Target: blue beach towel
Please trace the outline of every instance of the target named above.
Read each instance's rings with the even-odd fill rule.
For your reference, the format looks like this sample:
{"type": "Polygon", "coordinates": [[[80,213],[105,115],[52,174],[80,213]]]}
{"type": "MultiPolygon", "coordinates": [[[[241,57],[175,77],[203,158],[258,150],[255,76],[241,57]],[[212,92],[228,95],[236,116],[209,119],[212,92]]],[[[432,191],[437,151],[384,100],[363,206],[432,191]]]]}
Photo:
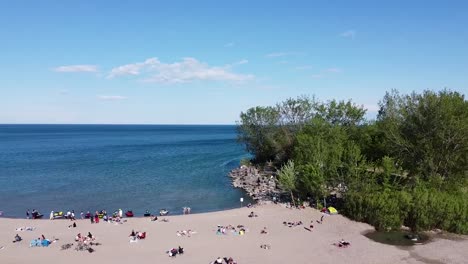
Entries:
{"type": "Polygon", "coordinates": [[[48,240],[42,240],[42,246],[44,247],[48,247],[50,243],[48,240]]]}
{"type": "Polygon", "coordinates": [[[41,241],[36,239],[32,239],[34,240],[31,240],[30,245],[30,247],[34,247],[41,246],[41,241]]]}

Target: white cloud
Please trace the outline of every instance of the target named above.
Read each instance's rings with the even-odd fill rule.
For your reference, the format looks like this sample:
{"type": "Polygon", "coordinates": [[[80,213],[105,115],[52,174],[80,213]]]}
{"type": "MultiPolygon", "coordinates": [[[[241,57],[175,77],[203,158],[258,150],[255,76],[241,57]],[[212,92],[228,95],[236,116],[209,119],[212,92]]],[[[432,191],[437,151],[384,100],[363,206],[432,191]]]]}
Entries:
{"type": "Polygon", "coordinates": [[[283,57],[291,54],[292,53],[284,52],[273,52],[275,53],[270,53],[266,55],[265,56],[265,57],[270,58],[283,57]]]}
{"type": "Polygon", "coordinates": [[[127,97],[116,95],[100,95],[96,97],[100,100],[107,101],[118,101],[122,100],[127,99],[127,97]]]}
{"type": "Polygon", "coordinates": [[[342,70],[338,68],[330,68],[323,70],[318,73],[311,75],[312,78],[317,79],[324,78],[329,76],[333,74],[340,73],[342,70]]]}
{"type": "Polygon", "coordinates": [[[289,56],[298,55],[305,55],[305,53],[301,52],[275,52],[264,55],[267,58],[280,58],[289,56]]]}
{"type": "Polygon", "coordinates": [[[98,68],[97,65],[68,65],[64,66],[60,66],[53,69],[54,71],[59,72],[98,72],[98,68]]]}
{"type": "Polygon", "coordinates": [[[355,38],[356,34],[357,36],[357,32],[354,30],[350,30],[346,31],[340,34],[341,37],[348,38],[353,38],[351,39],[355,38]]]}
{"type": "Polygon", "coordinates": [[[234,65],[238,65],[247,64],[249,61],[247,59],[243,59],[235,63],[234,64],[234,65]]]}
{"type": "Polygon", "coordinates": [[[230,42],[228,43],[227,43],[223,46],[227,48],[235,46],[235,42],[230,42]]]}
{"type": "Polygon", "coordinates": [[[240,65],[247,64],[249,61],[246,59],[242,59],[242,60],[226,65],[225,68],[228,68],[240,65]]]}
{"type": "Polygon", "coordinates": [[[246,81],[254,78],[254,76],[249,74],[238,74],[231,71],[230,67],[234,65],[238,65],[247,63],[247,60],[242,60],[233,64],[220,67],[216,66],[210,66],[197,60],[194,58],[183,58],[180,62],[168,63],[164,63],[155,58],[150,58],[143,62],[120,66],[112,69],[107,78],[112,78],[120,76],[137,75],[144,75],[143,81],[147,82],[170,83],[184,83],[198,80],[207,81],[246,81]]]}
{"type": "Polygon", "coordinates": [[[160,63],[158,59],[156,58],[151,58],[144,61],[145,62],[138,63],[128,64],[113,68],[107,77],[110,78],[127,75],[139,75],[142,69],[144,69],[152,65],[154,65],[160,63]]]}
{"type": "Polygon", "coordinates": [[[326,70],[326,72],[333,73],[340,73],[341,71],[341,69],[337,68],[330,68],[326,70]]]}

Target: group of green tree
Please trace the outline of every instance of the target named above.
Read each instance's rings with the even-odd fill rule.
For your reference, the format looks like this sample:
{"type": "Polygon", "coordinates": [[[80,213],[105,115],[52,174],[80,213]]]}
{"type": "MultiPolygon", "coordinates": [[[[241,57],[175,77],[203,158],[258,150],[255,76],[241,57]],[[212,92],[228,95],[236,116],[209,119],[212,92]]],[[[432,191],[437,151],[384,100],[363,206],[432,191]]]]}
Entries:
{"type": "Polygon", "coordinates": [[[318,201],[333,193],[341,197],[342,204],[341,211],[351,219],[368,222],[380,230],[393,230],[405,225],[416,231],[438,228],[452,232],[468,234],[468,103],[461,93],[445,90],[439,92],[427,91],[403,95],[394,90],[386,93],[379,104],[380,109],[375,119],[366,120],[366,109],[350,101],[332,101],[322,102],[313,97],[290,98],[274,106],[254,107],[242,112],[237,127],[239,140],[253,156],[252,162],[259,165],[270,162],[278,168],[278,183],[293,199],[311,197],[318,201]]]}

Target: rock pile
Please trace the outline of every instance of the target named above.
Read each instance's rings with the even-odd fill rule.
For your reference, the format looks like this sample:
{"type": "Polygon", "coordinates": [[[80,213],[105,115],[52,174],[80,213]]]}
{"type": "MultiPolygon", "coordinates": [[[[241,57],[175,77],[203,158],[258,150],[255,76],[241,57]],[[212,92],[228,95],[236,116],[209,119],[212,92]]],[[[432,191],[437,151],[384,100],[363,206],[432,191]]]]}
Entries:
{"type": "Polygon", "coordinates": [[[244,189],[250,197],[251,196],[254,200],[260,201],[271,200],[272,196],[279,193],[276,182],[276,174],[271,168],[267,167],[262,170],[260,170],[253,166],[247,166],[243,165],[238,168],[231,171],[229,175],[232,179],[232,183],[234,187],[244,189]]]}

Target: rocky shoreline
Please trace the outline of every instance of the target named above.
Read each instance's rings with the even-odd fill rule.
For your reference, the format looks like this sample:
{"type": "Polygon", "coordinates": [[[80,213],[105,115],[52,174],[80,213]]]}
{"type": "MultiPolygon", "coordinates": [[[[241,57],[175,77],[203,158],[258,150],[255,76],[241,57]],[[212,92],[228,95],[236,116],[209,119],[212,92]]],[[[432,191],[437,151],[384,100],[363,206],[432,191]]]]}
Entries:
{"type": "Polygon", "coordinates": [[[281,192],[278,187],[277,182],[277,174],[273,167],[265,166],[262,170],[254,166],[249,166],[243,165],[231,171],[229,175],[232,179],[232,185],[236,188],[241,188],[246,191],[249,196],[253,199],[257,201],[266,201],[270,200],[281,192]]]}

